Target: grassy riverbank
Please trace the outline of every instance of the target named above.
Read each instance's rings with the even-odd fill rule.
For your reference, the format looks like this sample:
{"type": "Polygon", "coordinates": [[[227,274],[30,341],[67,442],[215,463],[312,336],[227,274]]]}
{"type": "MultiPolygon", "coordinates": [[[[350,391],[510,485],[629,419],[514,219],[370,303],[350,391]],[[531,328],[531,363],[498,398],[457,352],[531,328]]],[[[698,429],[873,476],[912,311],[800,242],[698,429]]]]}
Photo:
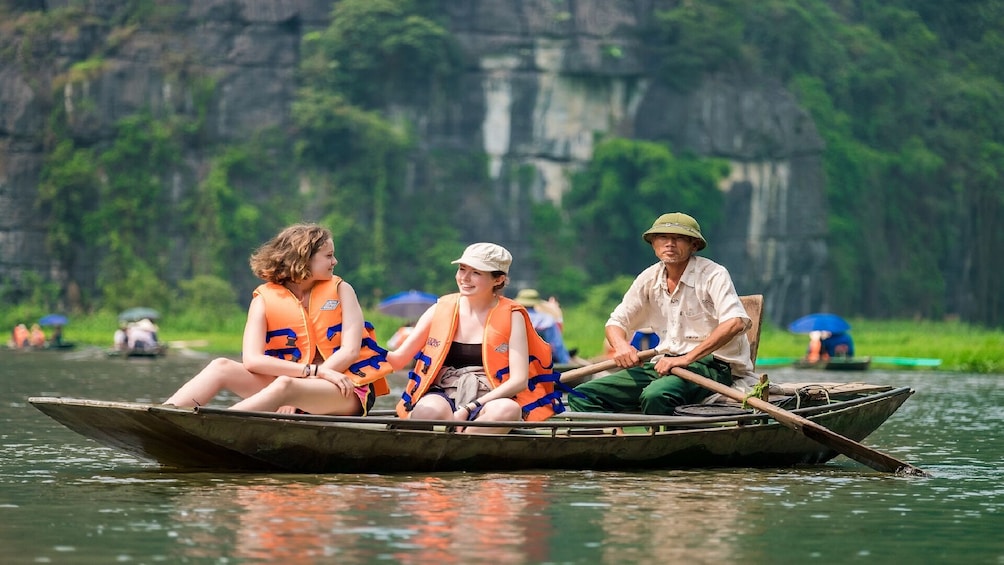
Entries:
{"type": "MultiPolygon", "coordinates": [[[[882,321],[850,319],[857,355],[881,357],[939,358],[943,363],[936,369],[946,371],[984,373],[1004,373],[1004,331],[982,329],[954,322],[906,321],[882,321]]],[[[605,319],[581,317],[579,312],[567,311],[566,315],[565,334],[568,347],[579,347],[581,356],[589,357],[601,353],[605,319]]],[[[807,336],[790,333],[785,329],[765,323],[762,329],[758,358],[779,357],[802,357],[808,342],[807,336]]]]}
{"type": "MultiPolygon", "coordinates": [[[[955,322],[905,321],[878,321],[850,319],[858,355],[877,357],[939,358],[943,362],[937,370],[982,373],[1004,373],[1004,331],[981,329],[955,322]]],[[[221,321],[214,329],[206,329],[199,321],[163,319],[160,323],[160,337],[162,341],[212,353],[233,356],[240,353],[244,318],[243,314],[221,321]]],[[[577,348],[581,357],[590,358],[602,354],[604,316],[579,308],[567,308],[565,312],[565,339],[569,348],[577,348]]],[[[83,317],[74,317],[64,331],[65,340],[81,345],[110,347],[116,324],[115,317],[106,313],[83,317]]],[[[768,324],[764,325],[758,357],[801,357],[808,342],[806,336],[794,334],[768,324]]],[[[366,317],[376,325],[379,342],[385,343],[402,321],[369,311],[366,317]]]]}

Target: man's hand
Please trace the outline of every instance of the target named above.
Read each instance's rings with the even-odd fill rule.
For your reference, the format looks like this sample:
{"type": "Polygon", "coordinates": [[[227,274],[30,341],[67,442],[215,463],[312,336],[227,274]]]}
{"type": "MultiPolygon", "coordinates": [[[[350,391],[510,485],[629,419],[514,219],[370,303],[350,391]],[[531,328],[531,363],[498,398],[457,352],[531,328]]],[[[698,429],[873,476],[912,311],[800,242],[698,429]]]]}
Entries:
{"type": "Polygon", "coordinates": [[[654,370],[661,375],[669,375],[674,367],[685,367],[691,364],[687,356],[670,356],[666,355],[657,361],[654,367],[654,370]]]}
{"type": "Polygon", "coordinates": [[[640,361],[637,350],[629,344],[625,343],[621,346],[617,347],[613,353],[612,358],[618,367],[625,369],[639,365],[640,361]]]}

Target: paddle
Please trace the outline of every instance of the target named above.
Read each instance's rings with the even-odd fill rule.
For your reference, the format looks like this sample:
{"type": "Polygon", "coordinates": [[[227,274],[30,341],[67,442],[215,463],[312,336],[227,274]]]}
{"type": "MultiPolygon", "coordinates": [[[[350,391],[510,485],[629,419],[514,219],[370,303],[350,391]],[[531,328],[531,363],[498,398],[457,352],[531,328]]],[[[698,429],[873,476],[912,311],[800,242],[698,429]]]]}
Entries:
{"type": "Polygon", "coordinates": [[[755,397],[746,398],[745,394],[738,390],[699,375],[681,367],[672,368],[673,375],[738,401],[744,401],[749,405],[769,415],[782,424],[797,431],[821,444],[849,457],[878,471],[906,475],[930,477],[930,474],[909,464],[867,447],[855,441],[834,432],[812,421],[755,397]]]}
{"type": "MultiPolygon", "coordinates": [[[[563,372],[560,378],[560,382],[568,382],[603,371],[613,369],[618,367],[615,361],[611,359],[599,362],[563,372]]],[[[654,348],[638,352],[639,360],[644,361],[653,357],[658,353],[654,348]]]]}

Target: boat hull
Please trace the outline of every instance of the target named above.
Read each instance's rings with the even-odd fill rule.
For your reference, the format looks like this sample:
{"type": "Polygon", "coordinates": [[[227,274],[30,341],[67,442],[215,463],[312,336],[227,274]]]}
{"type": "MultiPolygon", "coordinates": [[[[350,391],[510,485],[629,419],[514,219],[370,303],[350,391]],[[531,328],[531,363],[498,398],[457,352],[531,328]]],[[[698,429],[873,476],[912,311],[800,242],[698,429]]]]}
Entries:
{"type": "MultiPolygon", "coordinates": [[[[611,470],[716,467],[781,467],[825,463],[838,453],[761,414],[735,417],[637,417],[608,415],[597,421],[556,417],[544,423],[521,423],[509,434],[492,436],[451,433],[438,422],[418,422],[387,417],[338,417],[230,411],[218,408],[183,409],[147,404],[43,397],[28,399],[39,410],[83,436],[166,467],[188,470],[276,471],[318,473],[383,473],[449,471],[493,471],[535,469],[584,469],[611,470]]],[[[855,441],[861,441],[887,420],[914,391],[901,388],[854,400],[795,412],[855,441]]]]}

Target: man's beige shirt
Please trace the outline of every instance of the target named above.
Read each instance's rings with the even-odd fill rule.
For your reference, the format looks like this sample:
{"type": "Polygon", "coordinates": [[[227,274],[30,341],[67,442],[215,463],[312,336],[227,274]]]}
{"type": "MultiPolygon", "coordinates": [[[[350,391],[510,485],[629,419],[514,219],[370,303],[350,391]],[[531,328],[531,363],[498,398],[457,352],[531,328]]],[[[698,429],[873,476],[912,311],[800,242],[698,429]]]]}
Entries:
{"type": "MultiPolygon", "coordinates": [[[[660,342],[657,348],[660,352],[676,355],[686,354],[706,339],[720,323],[733,318],[742,318],[748,329],[751,321],[742,304],[729,273],[726,268],[704,257],[692,256],[676,289],[670,294],[667,284],[665,268],[661,262],[654,264],[638,275],[620,303],[611,314],[605,326],[616,326],[625,330],[629,339],[638,328],[651,327],[659,336],[660,342]]],[[[753,366],[750,357],[750,344],[743,331],[721,348],[714,352],[715,357],[730,364],[735,379],[753,376],[753,366]]]]}

